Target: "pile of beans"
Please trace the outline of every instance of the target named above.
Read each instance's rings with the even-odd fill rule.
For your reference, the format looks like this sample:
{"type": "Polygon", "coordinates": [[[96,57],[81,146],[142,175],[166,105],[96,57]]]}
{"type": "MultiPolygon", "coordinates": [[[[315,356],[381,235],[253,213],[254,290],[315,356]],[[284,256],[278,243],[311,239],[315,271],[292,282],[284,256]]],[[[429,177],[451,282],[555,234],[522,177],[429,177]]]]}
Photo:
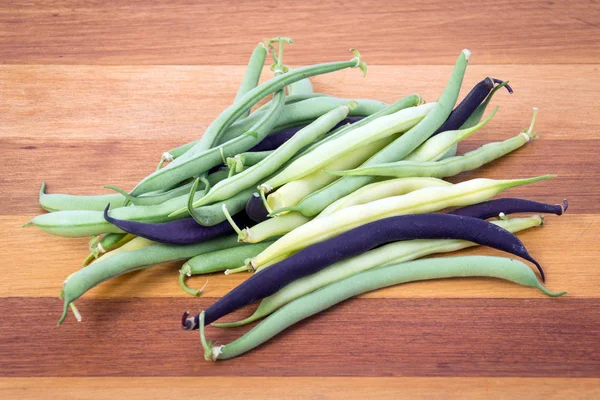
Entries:
{"type": "Polygon", "coordinates": [[[290,38],[277,37],[260,42],[252,52],[243,80],[231,106],[224,110],[197,140],[163,153],[157,168],[129,191],[111,186],[112,194],[85,196],[46,193],[42,183],[39,204],[49,212],[38,216],[28,223],[52,234],[68,237],[91,236],[90,253],[79,270],[67,277],[59,294],[65,303],[59,324],[63,323],[70,308],[78,320],[82,320],[74,302],[90,289],[111,278],[169,261],[185,260],[178,278],[183,291],[198,297],[201,291],[187,287],[186,278],[197,274],[251,272],[249,278],[195,317],[185,312],[181,320],[184,331],[199,329],[206,360],[229,359],[251,350],[293,324],[353,296],[387,286],[422,280],[481,276],[498,278],[535,288],[550,296],[562,296],[543,287],[545,271],[514,233],[544,224],[540,213],[561,215],[569,204],[552,205],[519,198],[492,198],[507,189],[549,179],[554,175],[499,180],[473,179],[454,184],[441,180],[484,165],[515,151],[537,137],[534,130],[537,108],[527,129],[504,141],[490,143],[465,154],[456,156],[458,143],[482,129],[495,116],[497,108],[483,118],[491,99],[501,87],[513,93],[507,82],[488,77],[481,81],[456,105],[471,51],[461,51],[446,87],[436,102],[427,103],[415,93],[389,104],[369,99],[344,99],[313,92],[309,77],[357,67],[366,75],[366,65],[356,49],[351,60],[314,65],[291,70],[283,64],[284,45],[292,43],[290,38]],[[204,324],[225,328],[244,325],[262,319],[260,323],[242,337],[228,344],[216,346],[205,338],[204,324]],[[540,275],[522,261],[505,257],[471,256],[417,259],[436,253],[446,253],[477,245],[492,247],[533,264],[540,275]],[[215,322],[235,310],[260,299],[259,307],[251,316],[236,322],[215,322]],[[270,52],[274,77],[259,85],[259,77],[270,52]],[[531,213],[535,215],[507,218],[512,213],[531,213]],[[255,109],[256,104],[272,95],[272,99],[255,109]]]}

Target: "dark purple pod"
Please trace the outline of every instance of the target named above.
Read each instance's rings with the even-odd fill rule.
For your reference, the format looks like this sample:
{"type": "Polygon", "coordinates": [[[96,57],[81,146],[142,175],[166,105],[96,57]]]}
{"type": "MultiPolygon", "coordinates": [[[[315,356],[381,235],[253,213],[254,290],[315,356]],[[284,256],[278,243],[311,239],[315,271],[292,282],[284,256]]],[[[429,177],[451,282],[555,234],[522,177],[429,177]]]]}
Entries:
{"type": "Polygon", "coordinates": [[[501,214],[528,213],[546,213],[560,215],[568,209],[568,201],[563,199],[563,205],[555,204],[555,205],[518,198],[500,198],[460,208],[449,213],[449,214],[473,217],[485,219],[493,217],[497,217],[501,214]]]}
{"type": "MultiPolygon", "coordinates": [[[[473,88],[450,114],[444,123],[434,132],[433,136],[445,131],[459,129],[467,120],[475,110],[485,99],[494,87],[495,83],[500,84],[504,82],[495,78],[488,77],[477,83],[473,88]]],[[[512,87],[505,85],[509,93],[513,93],[512,87]]]]}
{"type": "MultiPolygon", "coordinates": [[[[296,127],[288,128],[269,134],[258,144],[249,150],[249,152],[254,152],[272,150],[276,149],[296,134],[297,132],[306,127],[306,125],[296,127]]],[[[329,133],[342,126],[348,124],[352,124],[364,118],[360,116],[355,117],[349,117],[341,121],[330,130],[329,133]]]]}
{"type": "MultiPolygon", "coordinates": [[[[284,260],[256,273],[205,310],[205,320],[208,324],[248,304],[274,294],[283,287],[297,279],[313,274],[334,263],[363,253],[376,247],[391,242],[415,239],[456,239],[465,240],[504,251],[523,258],[535,264],[544,280],[544,273],[539,263],[530,256],[522,242],[512,233],[496,225],[482,219],[448,214],[429,213],[391,217],[360,226],[330,239],[306,247],[284,260]]],[[[187,330],[197,329],[199,320],[199,315],[184,319],[182,329],[187,330]]]]}
{"type": "MultiPolygon", "coordinates": [[[[199,243],[235,232],[227,220],[212,226],[203,226],[199,224],[192,218],[187,218],[169,222],[159,223],[146,223],[112,218],[108,214],[110,204],[104,209],[104,218],[110,223],[116,226],[125,232],[149,239],[156,242],[179,245],[192,244],[199,243]]],[[[241,226],[247,225],[249,221],[243,214],[233,217],[237,224],[241,226]]]]}
{"type": "Polygon", "coordinates": [[[255,192],[250,198],[246,204],[245,211],[248,217],[253,221],[257,223],[263,222],[269,218],[268,215],[269,213],[266,209],[259,194],[255,192]]]}

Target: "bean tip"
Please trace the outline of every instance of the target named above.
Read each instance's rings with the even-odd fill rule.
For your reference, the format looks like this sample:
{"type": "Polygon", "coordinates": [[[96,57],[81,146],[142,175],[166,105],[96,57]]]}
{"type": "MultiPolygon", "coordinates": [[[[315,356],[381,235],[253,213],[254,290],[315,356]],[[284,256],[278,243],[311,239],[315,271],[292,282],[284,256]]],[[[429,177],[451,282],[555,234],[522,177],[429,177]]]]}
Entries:
{"type": "Polygon", "coordinates": [[[567,199],[563,199],[563,205],[561,207],[562,209],[561,214],[565,212],[566,211],[567,211],[569,204],[567,199]]]}
{"type": "Polygon", "coordinates": [[[464,53],[465,59],[468,61],[469,60],[472,53],[470,50],[465,48],[465,49],[462,50],[463,55],[464,53]]]}
{"type": "Polygon", "coordinates": [[[189,311],[185,311],[182,316],[181,323],[182,329],[187,331],[192,330],[196,327],[197,323],[196,325],[195,317],[189,317],[190,314],[189,311]]]}

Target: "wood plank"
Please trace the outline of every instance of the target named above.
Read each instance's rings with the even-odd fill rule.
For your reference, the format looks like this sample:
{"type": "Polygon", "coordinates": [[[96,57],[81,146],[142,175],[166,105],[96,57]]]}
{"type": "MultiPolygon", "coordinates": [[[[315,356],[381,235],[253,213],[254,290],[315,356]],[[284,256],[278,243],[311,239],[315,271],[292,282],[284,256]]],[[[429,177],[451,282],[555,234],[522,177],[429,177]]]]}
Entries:
{"type": "MultiPolygon", "coordinates": [[[[57,298],[2,298],[0,302],[3,318],[0,328],[0,353],[4,362],[0,366],[0,377],[146,376],[277,376],[359,376],[568,377],[574,378],[599,377],[600,369],[600,312],[595,299],[353,299],[300,323],[243,357],[217,363],[204,362],[197,332],[184,332],[179,328],[180,313],[187,308],[200,309],[212,303],[214,298],[186,300],[173,298],[81,301],[79,307],[85,321],[77,325],[72,317],[61,327],[53,326],[58,316],[57,298]]],[[[206,335],[219,343],[227,343],[249,329],[221,330],[209,327],[206,335]]],[[[230,317],[239,317],[248,313],[247,309],[230,317]]]]}
{"type": "MultiPolygon", "coordinates": [[[[0,217],[0,231],[14,233],[5,238],[0,253],[0,271],[5,278],[0,281],[0,297],[16,296],[55,297],[64,279],[77,269],[87,254],[87,238],[71,239],[54,237],[31,228],[25,229],[14,229],[26,221],[20,217],[0,217]],[[27,245],[27,252],[23,253],[23,244],[27,245]]],[[[543,266],[548,278],[548,287],[553,290],[568,290],[568,297],[600,297],[600,271],[597,266],[597,261],[600,257],[600,247],[595,244],[600,234],[600,216],[566,214],[560,217],[548,216],[544,227],[521,232],[519,236],[526,245],[529,251],[543,266]]],[[[401,285],[367,294],[362,297],[391,298],[461,298],[483,297],[506,298],[544,298],[545,296],[534,289],[520,287],[511,283],[488,279],[466,279],[462,280],[445,280],[401,285]]],[[[141,271],[134,272],[106,282],[88,292],[84,298],[170,297],[182,297],[191,302],[196,302],[180,289],[177,280],[181,262],[160,265],[141,271]]],[[[204,296],[221,297],[247,278],[247,274],[232,275],[214,274],[208,276],[209,283],[205,289],[204,296]]],[[[449,256],[475,254],[506,256],[506,253],[484,248],[472,248],[449,256]]],[[[202,287],[206,281],[207,277],[199,276],[189,280],[190,287],[202,287]]],[[[60,306],[57,300],[53,306],[57,311],[60,306]]]]}
{"type": "Polygon", "coordinates": [[[460,399],[472,399],[493,398],[499,400],[521,398],[536,400],[591,399],[600,397],[600,380],[592,378],[426,378],[417,377],[345,378],[321,377],[302,378],[298,377],[272,379],[263,377],[251,378],[238,376],[233,380],[227,377],[123,378],[0,378],[0,393],[4,398],[35,399],[55,398],[57,394],[63,399],[111,400],[120,397],[131,400],[178,399],[188,399],[191,393],[202,392],[202,399],[220,399],[225,398],[233,400],[262,399],[332,399],[361,400],[365,398],[422,399],[432,400],[447,399],[449,393],[460,393],[460,399]]]}
{"type": "MultiPolygon", "coordinates": [[[[196,140],[215,117],[231,103],[243,74],[243,66],[39,66],[0,65],[0,83],[1,91],[0,113],[3,117],[0,127],[0,138],[12,137],[63,140],[127,140],[164,141],[165,147],[153,146],[157,154],[189,141],[196,140]]],[[[502,106],[494,121],[476,135],[486,139],[516,133],[529,125],[532,107],[537,106],[540,110],[536,129],[544,139],[597,139],[600,128],[600,119],[594,107],[600,87],[599,69],[596,65],[549,65],[542,68],[535,65],[472,65],[468,68],[462,91],[465,95],[475,83],[489,75],[511,81],[515,94],[498,93],[492,104],[502,106]]],[[[451,65],[388,66],[370,65],[367,77],[363,79],[357,70],[345,70],[312,79],[316,91],[347,98],[371,98],[391,103],[404,95],[416,92],[429,101],[434,101],[442,91],[451,70],[451,65]]],[[[445,60],[445,65],[454,63],[454,56],[445,60]]],[[[264,71],[263,80],[273,75],[264,71]]]]}
{"type": "Polygon", "coordinates": [[[44,1],[22,2],[11,0],[2,2],[0,9],[0,46],[3,50],[3,62],[23,64],[230,64],[242,65],[257,42],[265,37],[284,35],[294,38],[297,43],[286,57],[291,62],[313,63],[347,56],[347,48],[354,47],[361,49],[371,62],[379,64],[406,64],[445,63],[466,45],[478,54],[477,63],[596,63],[600,54],[597,44],[600,38],[600,9],[595,1],[545,1],[485,0],[476,5],[464,0],[452,3],[411,1],[397,2],[366,0],[329,3],[311,0],[274,7],[267,1],[210,1],[196,2],[180,0],[170,2],[119,0],[110,2],[44,1]]]}

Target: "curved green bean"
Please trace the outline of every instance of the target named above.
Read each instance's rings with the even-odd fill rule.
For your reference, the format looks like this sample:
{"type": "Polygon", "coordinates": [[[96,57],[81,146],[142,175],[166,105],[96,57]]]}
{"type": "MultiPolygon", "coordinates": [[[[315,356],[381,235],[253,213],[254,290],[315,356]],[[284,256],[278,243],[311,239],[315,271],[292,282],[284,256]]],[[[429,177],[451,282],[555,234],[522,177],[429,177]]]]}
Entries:
{"type": "MultiPolygon", "coordinates": [[[[297,280],[286,286],[276,293],[262,300],[255,312],[249,317],[240,321],[225,323],[212,323],[218,327],[235,327],[248,324],[264,317],[292,301],[327,285],[367,270],[414,260],[431,254],[452,252],[477,245],[474,243],[462,240],[438,239],[419,239],[406,241],[394,242],[369,251],[360,255],[334,264],[316,273],[297,280]]],[[[543,225],[543,218],[537,215],[529,217],[493,221],[491,222],[513,233],[543,225]]]]}
{"type": "MultiPolygon", "coordinates": [[[[222,209],[223,204],[231,214],[236,214],[245,209],[245,205],[252,195],[255,190],[251,187],[240,192],[221,202],[194,208],[193,205],[193,201],[199,197],[195,197],[189,196],[188,199],[186,211],[190,215],[201,225],[206,226],[212,226],[224,221],[227,219],[222,209]]],[[[178,215],[178,211],[174,211],[168,216],[178,215]]]]}
{"type": "Polygon", "coordinates": [[[322,241],[361,225],[388,217],[410,214],[433,212],[449,207],[465,206],[478,203],[487,200],[504,190],[514,187],[529,184],[554,177],[554,175],[547,175],[524,179],[503,180],[481,179],[475,179],[448,186],[423,188],[404,195],[387,198],[339,210],[334,214],[321,218],[317,218],[295,229],[278,240],[271,246],[252,259],[249,268],[260,270],[265,263],[282,255],[297,251],[312,244],[322,241]]]}
{"type": "Polygon", "coordinates": [[[403,283],[428,280],[464,277],[487,277],[507,280],[523,286],[536,288],[549,296],[555,297],[563,295],[567,292],[551,292],[540,283],[532,270],[525,264],[514,259],[489,256],[464,256],[462,257],[434,258],[392,265],[363,272],[333,283],[293,301],[280,308],[240,338],[226,345],[216,346],[206,340],[204,334],[204,311],[200,317],[200,334],[206,360],[229,359],[242,354],[262,344],[290,326],[349,298],[378,289],[403,283]]]}
{"type": "Polygon", "coordinates": [[[88,196],[83,196],[63,194],[45,194],[46,183],[43,182],[40,189],[39,196],[39,203],[41,207],[48,211],[79,210],[95,210],[99,211],[104,209],[108,203],[114,204],[114,208],[124,207],[127,201],[124,197],[118,194],[112,194],[88,196]]]}
{"type": "Polygon", "coordinates": [[[465,171],[476,169],[509,153],[521,147],[532,139],[537,136],[531,132],[534,121],[532,121],[532,125],[528,131],[522,132],[516,136],[501,142],[495,142],[486,144],[477,149],[460,156],[451,157],[440,161],[430,162],[398,161],[398,162],[375,165],[344,171],[324,171],[336,176],[358,175],[381,176],[408,177],[430,177],[443,178],[453,176],[465,171]]]}
{"type": "Polygon", "coordinates": [[[222,272],[230,268],[236,267],[244,263],[247,259],[252,257],[268,246],[272,242],[264,242],[262,243],[254,244],[219,250],[199,255],[188,260],[182,267],[179,272],[179,283],[181,288],[186,292],[194,296],[198,296],[201,290],[195,290],[188,287],[185,282],[186,277],[190,277],[194,275],[208,274],[218,272],[222,272]]]}
{"type": "Polygon", "coordinates": [[[468,128],[441,132],[441,133],[429,139],[404,158],[403,161],[424,162],[437,161],[441,159],[450,149],[461,141],[467,138],[482,128],[493,118],[499,108],[497,106],[492,113],[484,120],[472,127],[468,128]]]}
{"type": "Polygon", "coordinates": [[[331,204],[316,217],[321,218],[330,215],[339,210],[357,205],[365,204],[374,201],[390,197],[403,195],[416,190],[428,187],[445,186],[451,186],[451,183],[435,178],[422,177],[424,178],[403,178],[391,179],[366,185],[349,195],[342,198],[331,204]]]}
{"type": "Polygon", "coordinates": [[[314,122],[296,133],[292,138],[275,150],[259,163],[247,169],[240,173],[220,182],[216,185],[202,198],[194,202],[193,207],[205,205],[226,199],[238,192],[254,185],[267,176],[272,174],[299,151],[307,145],[326,133],[349,114],[350,107],[345,105],[337,108],[320,117],[314,122]]]}
{"type": "MultiPolygon", "coordinates": [[[[249,60],[244,76],[236,94],[234,101],[234,104],[241,99],[251,90],[255,88],[258,84],[266,58],[268,51],[268,43],[262,40],[256,47],[252,53],[249,60]]],[[[246,117],[251,110],[249,109],[240,115],[241,118],[246,117]]]]}
{"type": "Polygon", "coordinates": [[[261,185],[263,191],[268,192],[291,181],[299,179],[314,172],[319,171],[323,166],[332,162],[337,158],[342,157],[359,148],[394,134],[403,132],[408,130],[417,124],[435,107],[435,103],[429,103],[414,107],[406,108],[395,113],[380,117],[363,126],[356,127],[352,126],[348,127],[348,132],[337,138],[327,141],[312,151],[294,161],[278,174],[261,185]]]}
{"type": "Polygon", "coordinates": [[[86,266],[103,254],[119,248],[126,244],[137,236],[124,233],[109,233],[104,235],[96,240],[92,239],[90,242],[90,253],[83,263],[82,267],[86,266]]]}
{"type": "Polygon", "coordinates": [[[130,272],[166,262],[188,259],[198,255],[226,248],[234,247],[239,245],[235,236],[228,236],[193,245],[178,245],[156,244],[131,251],[122,252],[107,259],[100,259],[87,267],[79,270],[65,280],[62,291],[64,298],[63,314],[59,320],[58,325],[62,323],[66,317],[69,305],[89,290],[105,281],[124,274],[130,272]]]}
{"type": "MultiPolygon", "coordinates": [[[[211,148],[223,131],[228,127],[245,111],[257,103],[266,96],[282,89],[292,83],[310,76],[328,73],[347,68],[360,68],[364,71],[366,66],[360,59],[360,55],[355,51],[355,57],[348,61],[329,63],[300,68],[276,77],[248,92],[244,97],[221,113],[207,129],[198,143],[184,154],[165,167],[151,174],[143,180],[134,188],[132,195],[136,196],[146,192],[156,190],[166,186],[171,186],[180,181],[207,170],[215,165],[207,166],[203,171],[199,171],[198,160],[207,150],[211,148]]],[[[249,147],[242,150],[238,150],[236,154],[251,148],[249,147]]],[[[206,163],[200,163],[201,167],[206,163]]]]}
{"type": "MultiPolygon", "coordinates": [[[[449,81],[444,91],[436,103],[436,107],[418,124],[368,160],[362,166],[368,166],[402,159],[409,154],[431,136],[435,131],[445,121],[452,110],[457,99],[471,52],[465,49],[459,56],[449,81]]],[[[357,189],[373,181],[373,177],[364,176],[360,177],[344,177],[307,197],[291,209],[299,212],[308,217],[315,216],[333,202],[351,193],[357,189]]]]}

